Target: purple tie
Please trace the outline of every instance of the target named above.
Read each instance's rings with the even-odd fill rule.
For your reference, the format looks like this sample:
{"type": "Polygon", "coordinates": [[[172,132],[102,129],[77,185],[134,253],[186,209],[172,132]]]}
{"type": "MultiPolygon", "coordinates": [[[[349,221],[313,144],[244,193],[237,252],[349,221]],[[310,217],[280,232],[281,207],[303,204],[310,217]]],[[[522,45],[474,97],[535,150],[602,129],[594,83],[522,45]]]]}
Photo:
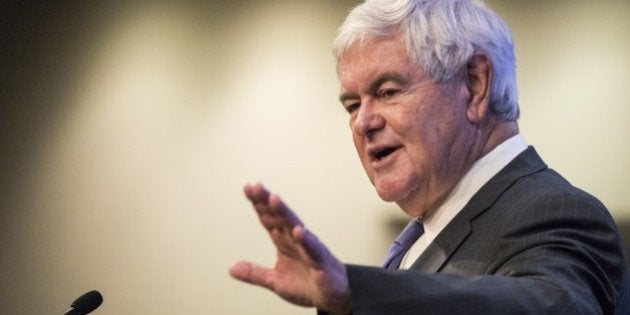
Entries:
{"type": "Polygon", "coordinates": [[[390,269],[397,269],[405,254],[409,249],[423,233],[424,231],[422,223],[418,218],[410,221],[397,237],[390,247],[387,255],[382,265],[383,268],[390,269]]]}

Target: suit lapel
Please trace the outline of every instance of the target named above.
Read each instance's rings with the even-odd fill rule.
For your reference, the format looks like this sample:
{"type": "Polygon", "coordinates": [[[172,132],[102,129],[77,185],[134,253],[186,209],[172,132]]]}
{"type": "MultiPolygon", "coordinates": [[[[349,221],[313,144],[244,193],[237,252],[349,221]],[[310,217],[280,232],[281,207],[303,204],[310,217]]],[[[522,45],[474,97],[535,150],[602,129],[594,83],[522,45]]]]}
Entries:
{"type": "Polygon", "coordinates": [[[476,217],[491,207],[500,195],[512,185],[516,181],[520,178],[545,169],[547,167],[538,155],[533,147],[530,147],[520,154],[481,188],[471,199],[468,203],[439,234],[412,266],[411,269],[420,270],[430,272],[437,272],[443,267],[445,263],[472,231],[471,221],[476,217]]]}

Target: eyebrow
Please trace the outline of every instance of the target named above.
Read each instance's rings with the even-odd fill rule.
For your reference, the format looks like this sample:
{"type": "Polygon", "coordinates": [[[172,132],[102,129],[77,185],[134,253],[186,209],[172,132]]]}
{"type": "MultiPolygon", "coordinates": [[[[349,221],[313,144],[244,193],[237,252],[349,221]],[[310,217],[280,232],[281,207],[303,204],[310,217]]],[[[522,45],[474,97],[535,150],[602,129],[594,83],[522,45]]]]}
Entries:
{"type": "MultiPolygon", "coordinates": [[[[387,82],[393,82],[397,84],[404,85],[408,84],[408,80],[400,74],[396,72],[385,72],[380,75],[370,83],[368,87],[368,91],[374,91],[378,89],[382,85],[387,82]]],[[[347,93],[341,93],[338,100],[342,103],[350,99],[358,99],[359,97],[358,93],[352,92],[347,93]]]]}

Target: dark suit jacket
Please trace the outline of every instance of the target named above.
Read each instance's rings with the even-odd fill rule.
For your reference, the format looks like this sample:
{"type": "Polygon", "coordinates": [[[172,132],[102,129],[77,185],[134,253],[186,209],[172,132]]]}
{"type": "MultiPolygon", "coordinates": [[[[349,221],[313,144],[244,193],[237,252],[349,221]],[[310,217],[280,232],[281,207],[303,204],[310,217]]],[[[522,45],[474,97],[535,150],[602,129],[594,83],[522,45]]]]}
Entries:
{"type": "Polygon", "coordinates": [[[605,207],[593,197],[571,185],[557,173],[547,167],[531,146],[516,158],[480,189],[456,217],[451,221],[413,265],[410,270],[385,270],[381,268],[346,265],[353,297],[353,314],[359,314],[623,314],[630,315],[630,278],[624,261],[620,237],[615,224],[605,207]]]}

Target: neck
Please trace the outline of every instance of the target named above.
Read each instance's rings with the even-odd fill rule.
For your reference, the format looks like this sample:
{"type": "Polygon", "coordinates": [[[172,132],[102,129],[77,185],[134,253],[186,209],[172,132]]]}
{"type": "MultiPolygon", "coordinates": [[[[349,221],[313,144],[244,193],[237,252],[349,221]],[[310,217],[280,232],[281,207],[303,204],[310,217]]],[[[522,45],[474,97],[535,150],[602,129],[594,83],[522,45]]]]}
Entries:
{"type": "Polygon", "coordinates": [[[490,128],[478,128],[474,137],[466,152],[462,152],[462,158],[459,163],[452,164],[450,167],[457,170],[448,177],[443,179],[439,184],[440,188],[434,192],[440,192],[432,194],[435,198],[427,198],[428,195],[417,194],[403,203],[397,203],[408,215],[416,217],[423,217],[428,215],[440,206],[455,186],[468,171],[476,161],[480,159],[506,140],[518,134],[519,131],[517,122],[513,121],[501,121],[503,120],[488,124],[490,128]]]}
{"type": "Polygon", "coordinates": [[[479,159],[484,156],[506,140],[518,134],[519,130],[517,122],[511,121],[506,122],[502,121],[497,124],[496,127],[491,130],[485,139],[482,143],[480,153],[476,157],[473,162],[479,159]]]}

